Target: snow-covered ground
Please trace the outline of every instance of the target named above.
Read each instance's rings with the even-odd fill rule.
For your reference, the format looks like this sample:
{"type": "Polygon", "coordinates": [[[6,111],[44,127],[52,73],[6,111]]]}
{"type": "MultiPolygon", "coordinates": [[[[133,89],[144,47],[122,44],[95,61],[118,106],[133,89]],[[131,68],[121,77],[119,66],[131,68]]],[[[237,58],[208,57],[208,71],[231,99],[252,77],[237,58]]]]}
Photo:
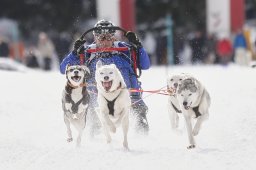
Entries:
{"type": "Polygon", "coordinates": [[[175,72],[184,72],[191,73],[203,83],[210,93],[212,100],[212,104],[210,108],[210,119],[204,123],[202,129],[196,138],[197,148],[190,150],[185,149],[188,142],[184,124],[181,122],[180,133],[176,134],[171,131],[169,119],[166,107],[168,97],[161,95],[154,95],[144,94],[145,101],[149,107],[148,117],[150,126],[150,132],[148,136],[138,135],[131,130],[128,137],[130,151],[125,151],[122,147],[122,133],[120,128],[113,137],[113,143],[108,146],[102,133],[91,139],[87,127],[82,138],[82,144],[81,148],[76,148],[74,143],[66,143],[66,129],[61,108],[61,95],[65,82],[65,77],[58,72],[24,71],[20,72],[0,70],[1,85],[0,92],[0,170],[68,170],[72,169],[95,170],[157,170],[187,170],[210,170],[223,169],[228,170],[241,169],[248,170],[255,169],[256,153],[256,99],[256,69],[231,65],[226,67],[220,66],[203,66],[169,67],[167,71],[166,67],[154,67],[147,71],[144,71],[141,79],[145,90],[158,89],[166,85],[166,75],[175,72]]]}

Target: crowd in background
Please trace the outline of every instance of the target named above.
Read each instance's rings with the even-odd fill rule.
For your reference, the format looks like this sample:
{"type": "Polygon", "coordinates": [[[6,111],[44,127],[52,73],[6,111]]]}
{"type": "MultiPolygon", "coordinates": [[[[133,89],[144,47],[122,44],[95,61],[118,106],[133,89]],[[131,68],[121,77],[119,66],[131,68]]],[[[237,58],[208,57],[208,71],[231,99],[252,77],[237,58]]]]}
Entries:
{"type": "MultiPolygon", "coordinates": [[[[179,65],[210,64],[221,64],[226,65],[231,62],[234,62],[241,65],[250,65],[251,60],[256,60],[255,55],[256,41],[252,42],[248,36],[248,32],[244,30],[239,30],[230,37],[223,35],[215,36],[217,35],[207,35],[201,31],[197,31],[186,33],[179,31],[175,32],[173,38],[173,54],[174,64],[179,65]]],[[[64,32],[50,36],[44,32],[40,32],[37,36],[36,43],[28,43],[24,42],[18,43],[19,57],[15,59],[23,63],[27,66],[33,68],[38,68],[44,70],[51,70],[58,67],[58,65],[66,54],[70,51],[72,44],[76,38],[72,35],[64,32]]],[[[139,35],[143,45],[147,51],[150,57],[152,65],[164,65],[168,64],[167,54],[167,37],[163,34],[158,34],[152,31],[144,32],[138,34],[139,35]]],[[[14,57],[14,50],[13,46],[6,37],[0,35],[0,57],[14,57]]]]}

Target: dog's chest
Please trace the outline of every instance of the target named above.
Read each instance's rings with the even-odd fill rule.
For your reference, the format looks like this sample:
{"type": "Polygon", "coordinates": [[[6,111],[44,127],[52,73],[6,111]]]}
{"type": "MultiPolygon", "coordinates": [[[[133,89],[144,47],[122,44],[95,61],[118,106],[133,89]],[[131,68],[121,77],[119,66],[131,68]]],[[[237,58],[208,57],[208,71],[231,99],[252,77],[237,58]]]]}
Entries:
{"type": "Polygon", "coordinates": [[[71,93],[71,99],[76,103],[83,98],[82,89],[83,88],[76,88],[78,89],[73,89],[71,93]]]}
{"type": "Polygon", "coordinates": [[[85,97],[82,91],[82,88],[77,88],[79,89],[73,89],[70,94],[66,94],[65,99],[66,99],[65,102],[65,106],[66,110],[67,110],[72,113],[79,113],[83,112],[87,109],[88,105],[88,103],[83,103],[85,97]]]}

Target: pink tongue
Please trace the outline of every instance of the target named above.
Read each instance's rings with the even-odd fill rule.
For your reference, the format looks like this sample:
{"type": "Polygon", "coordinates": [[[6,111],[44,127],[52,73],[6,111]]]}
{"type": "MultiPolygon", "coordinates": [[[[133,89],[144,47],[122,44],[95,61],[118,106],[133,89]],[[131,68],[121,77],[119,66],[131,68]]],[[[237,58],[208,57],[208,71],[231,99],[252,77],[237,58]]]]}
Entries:
{"type": "Polygon", "coordinates": [[[109,82],[103,82],[103,85],[106,90],[109,90],[110,89],[112,84],[111,81],[109,82]]]}

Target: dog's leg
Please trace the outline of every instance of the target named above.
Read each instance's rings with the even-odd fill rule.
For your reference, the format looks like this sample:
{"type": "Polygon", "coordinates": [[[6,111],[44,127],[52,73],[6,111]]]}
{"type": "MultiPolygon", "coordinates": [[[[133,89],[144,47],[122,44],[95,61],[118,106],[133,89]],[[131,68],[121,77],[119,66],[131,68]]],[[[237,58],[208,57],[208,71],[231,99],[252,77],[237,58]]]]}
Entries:
{"type": "Polygon", "coordinates": [[[194,136],[198,135],[199,131],[201,128],[202,122],[208,118],[210,116],[208,115],[210,114],[206,113],[197,118],[197,120],[192,132],[193,136],[194,136]]]}
{"type": "Polygon", "coordinates": [[[177,128],[175,117],[175,113],[176,114],[173,108],[171,108],[173,107],[169,105],[172,103],[169,103],[168,105],[169,119],[170,117],[171,128],[173,129],[177,128]]]}
{"type": "Polygon", "coordinates": [[[103,123],[103,127],[104,133],[108,144],[109,143],[110,143],[112,139],[111,138],[109,131],[109,127],[105,121],[103,121],[102,125],[103,123]]]}
{"type": "Polygon", "coordinates": [[[203,121],[207,119],[208,119],[209,115],[208,109],[210,104],[210,98],[209,93],[205,90],[202,97],[201,101],[199,105],[199,112],[203,114],[202,115],[198,117],[195,125],[193,129],[193,133],[192,131],[193,136],[196,136],[198,134],[201,127],[203,121]]]}
{"type": "Polygon", "coordinates": [[[79,121],[75,123],[75,126],[78,131],[77,141],[76,142],[76,146],[79,147],[81,146],[81,140],[83,131],[85,127],[85,121],[86,120],[83,119],[79,120],[79,121]]]}
{"type": "Polygon", "coordinates": [[[117,132],[116,131],[116,128],[112,121],[110,119],[108,115],[104,115],[106,124],[108,125],[109,130],[113,133],[117,132]]]}
{"type": "Polygon", "coordinates": [[[129,126],[129,119],[128,114],[130,113],[128,113],[123,117],[122,122],[122,126],[124,138],[123,142],[123,146],[124,148],[129,150],[127,137],[129,126]]]}
{"type": "Polygon", "coordinates": [[[188,139],[190,144],[187,148],[187,149],[191,149],[195,147],[195,143],[194,138],[192,134],[192,127],[191,118],[188,114],[190,113],[184,113],[185,112],[187,111],[183,111],[185,120],[186,124],[187,133],[188,135],[188,139]]]}
{"type": "Polygon", "coordinates": [[[175,114],[176,126],[177,129],[179,125],[179,118],[178,114],[175,114]]]}
{"type": "Polygon", "coordinates": [[[72,142],[73,138],[72,139],[72,134],[70,126],[70,122],[69,121],[65,116],[64,114],[64,121],[66,125],[67,129],[68,139],[67,137],[67,142],[72,142]]]}

